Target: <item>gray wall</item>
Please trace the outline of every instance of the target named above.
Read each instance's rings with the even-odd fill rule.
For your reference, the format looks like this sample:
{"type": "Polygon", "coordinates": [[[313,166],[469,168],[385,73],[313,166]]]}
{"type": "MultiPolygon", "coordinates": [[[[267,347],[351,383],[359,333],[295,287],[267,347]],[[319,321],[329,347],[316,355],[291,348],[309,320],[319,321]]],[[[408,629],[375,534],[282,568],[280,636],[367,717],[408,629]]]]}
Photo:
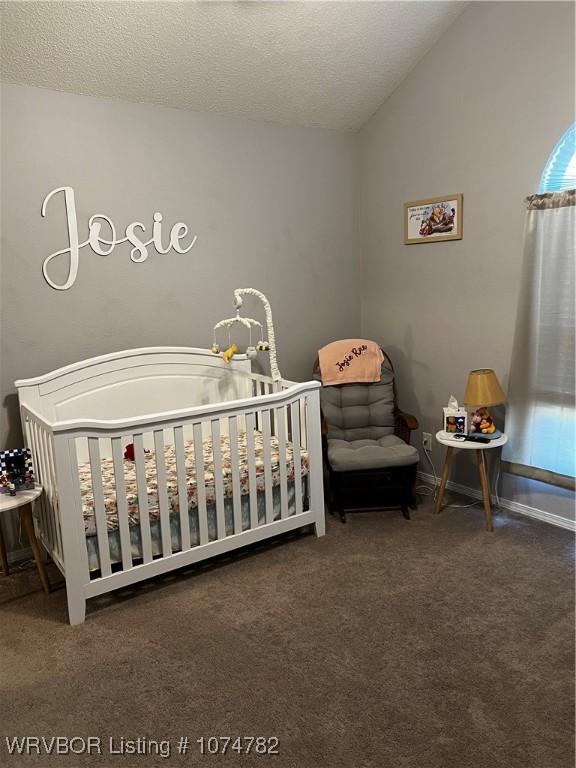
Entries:
{"type": "MultiPolygon", "coordinates": [[[[2,87],[2,217],[0,363],[0,446],[20,444],[13,381],[89,356],[132,346],[154,344],[210,344],[212,323],[230,313],[232,288],[251,284],[269,295],[275,312],[281,370],[295,379],[307,379],[316,349],[329,340],[359,333],[381,340],[395,360],[403,406],[416,414],[427,432],[440,428],[441,410],[451,392],[461,397],[469,369],[484,365],[494,367],[506,388],[515,320],[524,213],[523,198],[535,189],[550,149],[574,117],[573,6],[567,3],[472,3],[358,136],[314,129],[293,128],[11,85],[2,87]],[[52,203],[45,220],[39,214],[45,193],[67,183],[76,189],[81,232],[90,214],[105,212],[121,231],[135,219],[150,225],[154,210],[162,211],[166,222],[185,221],[200,238],[189,254],[151,255],[145,264],[131,264],[126,244],[104,259],[83,248],[77,284],[68,292],[55,292],[40,275],[43,258],[67,243],[62,202],[52,203]],[[464,240],[442,244],[403,246],[402,205],[406,201],[454,191],[464,193],[464,240]],[[362,229],[362,282],[359,276],[356,213],[362,229]]],[[[532,506],[567,516],[573,515],[573,494],[505,477],[504,495],[532,506]]],[[[457,455],[455,480],[477,485],[465,456],[457,455]]],[[[444,451],[434,448],[434,462],[440,471],[444,451]]]]}
{"type": "Polygon", "coordinates": [[[274,311],[280,369],[285,376],[300,380],[309,379],[316,350],[330,340],[360,333],[360,299],[354,207],[354,136],[340,132],[282,126],[5,84],[2,88],[2,214],[1,398],[0,445],[17,446],[21,439],[13,382],[90,356],[131,347],[157,344],[210,346],[214,322],[232,314],[232,292],[235,287],[255,286],[268,295],[274,311]],[[62,199],[51,201],[46,219],[40,216],[41,203],[49,191],[64,184],[75,188],[81,238],[86,239],[87,218],[96,212],[110,215],[122,237],[127,223],[139,220],[151,228],[153,211],[163,212],[165,222],[185,221],[199,238],[188,255],[151,253],[145,264],[131,263],[128,244],[121,245],[106,259],[82,248],[77,282],[69,291],[55,291],[42,279],[41,266],[45,257],[68,244],[62,199]]]}
{"type": "MultiPolygon", "coordinates": [[[[402,405],[419,417],[423,429],[433,433],[441,427],[442,409],[450,394],[462,397],[469,369],[493,366],[506,389],[514,333],[521,263],[525,196],[537,190],[541,172],[554,145],[574,119],[574,5],[569,3],[489,3],[472,3],[360,132],[360,229],[362,241],[362,329],[365,336],[380,339],[393,356],[398,369],[402,405]],[[402,214],[404,202],[457,191],[464,194],[463,240],[406,247],[403,243],[402,214]]],[[[569,517],[574,515],[574,495],[506,476],[503,495],[532,506],[569,517]]],[[[476,487],[477,483],[467,454],[457,451],[455,481],[476,487]]],[[[445,451],[434,445],[433,458],[439,472],[445,451]]]]}

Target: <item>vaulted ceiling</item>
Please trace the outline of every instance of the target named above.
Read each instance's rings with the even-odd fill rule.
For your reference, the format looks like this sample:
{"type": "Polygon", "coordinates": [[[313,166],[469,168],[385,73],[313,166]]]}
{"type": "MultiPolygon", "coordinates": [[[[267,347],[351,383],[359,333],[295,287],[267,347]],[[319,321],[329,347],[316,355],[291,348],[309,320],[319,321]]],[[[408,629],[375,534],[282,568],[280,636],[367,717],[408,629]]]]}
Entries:
{"type": "Polygon", "coordinates": [[[123,0],[111,2],[2,2],[1,74],[4,81],[91,95],[105,96],[282,123],[356,130],[372,115],[461,12],[467,3],[426,1],[366,2],[296,2],[239,0],[234,2],[146,2],[123,0]]]}

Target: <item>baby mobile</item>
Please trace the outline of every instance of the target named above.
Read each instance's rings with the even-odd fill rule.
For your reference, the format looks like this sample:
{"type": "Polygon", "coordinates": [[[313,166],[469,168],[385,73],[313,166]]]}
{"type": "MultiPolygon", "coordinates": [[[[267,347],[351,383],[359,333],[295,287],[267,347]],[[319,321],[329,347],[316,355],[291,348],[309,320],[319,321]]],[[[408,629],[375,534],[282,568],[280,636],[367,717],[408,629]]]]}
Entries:
{"type": "Polygon", "coordinates": [[[233,356],[239,352],[238,344],[232,342],[231,333],[231,327],[236,324],[240,324],[247,328],[249,333],[249,342],[245,352],[247,358],[252,359],[256,358],[258,352],[269,352],[271,375],[274,382],[279,382],[282,378],[277,364],[275,338],[271,306],[265,295],[256,289],[250,288],[239,288],[234,291],[234,306],[236,310],[236,316],[218,322],[213,329],[213,343],[211,348],[212,354],[221,355],[226,364],[232,360],[233,356]],[[262,324],[253,318],[245,317],[240,315],[240,309],[243,303],[242,295],[249,295],[258,298],[263,304],[266,320],[267,340],[264,336],[262,324]],[[217,332],[221,329],[228,329],[228,347],[222,351],[217,339],[217,332]],[[252,332],[254,328],[259,329],[260,339],[254,347],[252,339],[252,332]]]}

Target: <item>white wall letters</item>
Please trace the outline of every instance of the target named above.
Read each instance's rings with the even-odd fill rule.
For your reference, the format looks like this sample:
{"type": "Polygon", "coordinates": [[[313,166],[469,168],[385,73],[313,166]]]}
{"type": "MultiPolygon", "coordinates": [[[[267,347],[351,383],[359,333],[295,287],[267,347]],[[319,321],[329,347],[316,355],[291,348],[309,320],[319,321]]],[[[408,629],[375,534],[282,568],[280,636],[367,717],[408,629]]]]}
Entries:
{"type": "Polygon", "coordinates": [[[187,246],[182,245],[182,240],[188,236],[188,226],[181,222],[174,223],[170,231],[168,243],[165,247],[162,241],[162,226],[163,216],[159,211],[153,214],[152,237],[145,241],[146,226],[140,222],[133,222],[126,227],[125,237],[117,239],[114,225],[111,219],[104,214],[95,214],[90,217],[88,224],[88,238],[83,242],[79,242],[77,218],[74,189],[68,185],[54,189],[46,195],[42,205],[41,216],[46,217],[46,207],[51,198],[59,193],[63,193],[66,212],[69,244],[67,248],[54,252],[44,260],[42,269],[44,278],[51,287],[57,290],[68,290],[74,283],[78,274],[80,249],[87,245],[99,256],[109,256],[117,245],[128,241],[133,247],[130,252],[130,259],[136,263],[144,262],[148,257],[148,246],[152,245],[159,254],[167,254],[171,249],[183,255],[192,249],[198,238],[195,234],[187,246]],[[57,257],[66,255],[69,259],[67,279],[62,283],[55,282],[49,275],[49,265],[57,257]],[[101,232],[103,224],[109,228],[111,240],[102,236],[101,232]]]}

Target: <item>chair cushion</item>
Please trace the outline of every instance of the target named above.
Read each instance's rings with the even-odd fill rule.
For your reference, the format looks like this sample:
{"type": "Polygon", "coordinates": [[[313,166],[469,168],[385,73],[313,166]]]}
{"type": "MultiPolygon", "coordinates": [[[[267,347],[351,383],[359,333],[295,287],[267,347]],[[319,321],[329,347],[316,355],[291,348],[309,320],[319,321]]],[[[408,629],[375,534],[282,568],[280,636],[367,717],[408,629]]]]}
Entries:
{"type": "Polygon", "coordinates": [[[387,360],[383,362],[381,382],[371,384],[347,384],[336,386],[322,387],[320,394],[322,412],[328,428],[328,439],[336,439],[352,441],[365,439],[375,441],[383,437],[394,433],[394,404],[393,373],[387,360]]]}
{"type": "Polygon", "coordinates": [[[356,440],[328,439],[328,458],[333,471],[350,471],[403,466],[414,464],[419,461],[419,455],[416,448],[407,444],[399,438],[393,435],[387,435],[377,439],[362,439],[356,440]]]}

